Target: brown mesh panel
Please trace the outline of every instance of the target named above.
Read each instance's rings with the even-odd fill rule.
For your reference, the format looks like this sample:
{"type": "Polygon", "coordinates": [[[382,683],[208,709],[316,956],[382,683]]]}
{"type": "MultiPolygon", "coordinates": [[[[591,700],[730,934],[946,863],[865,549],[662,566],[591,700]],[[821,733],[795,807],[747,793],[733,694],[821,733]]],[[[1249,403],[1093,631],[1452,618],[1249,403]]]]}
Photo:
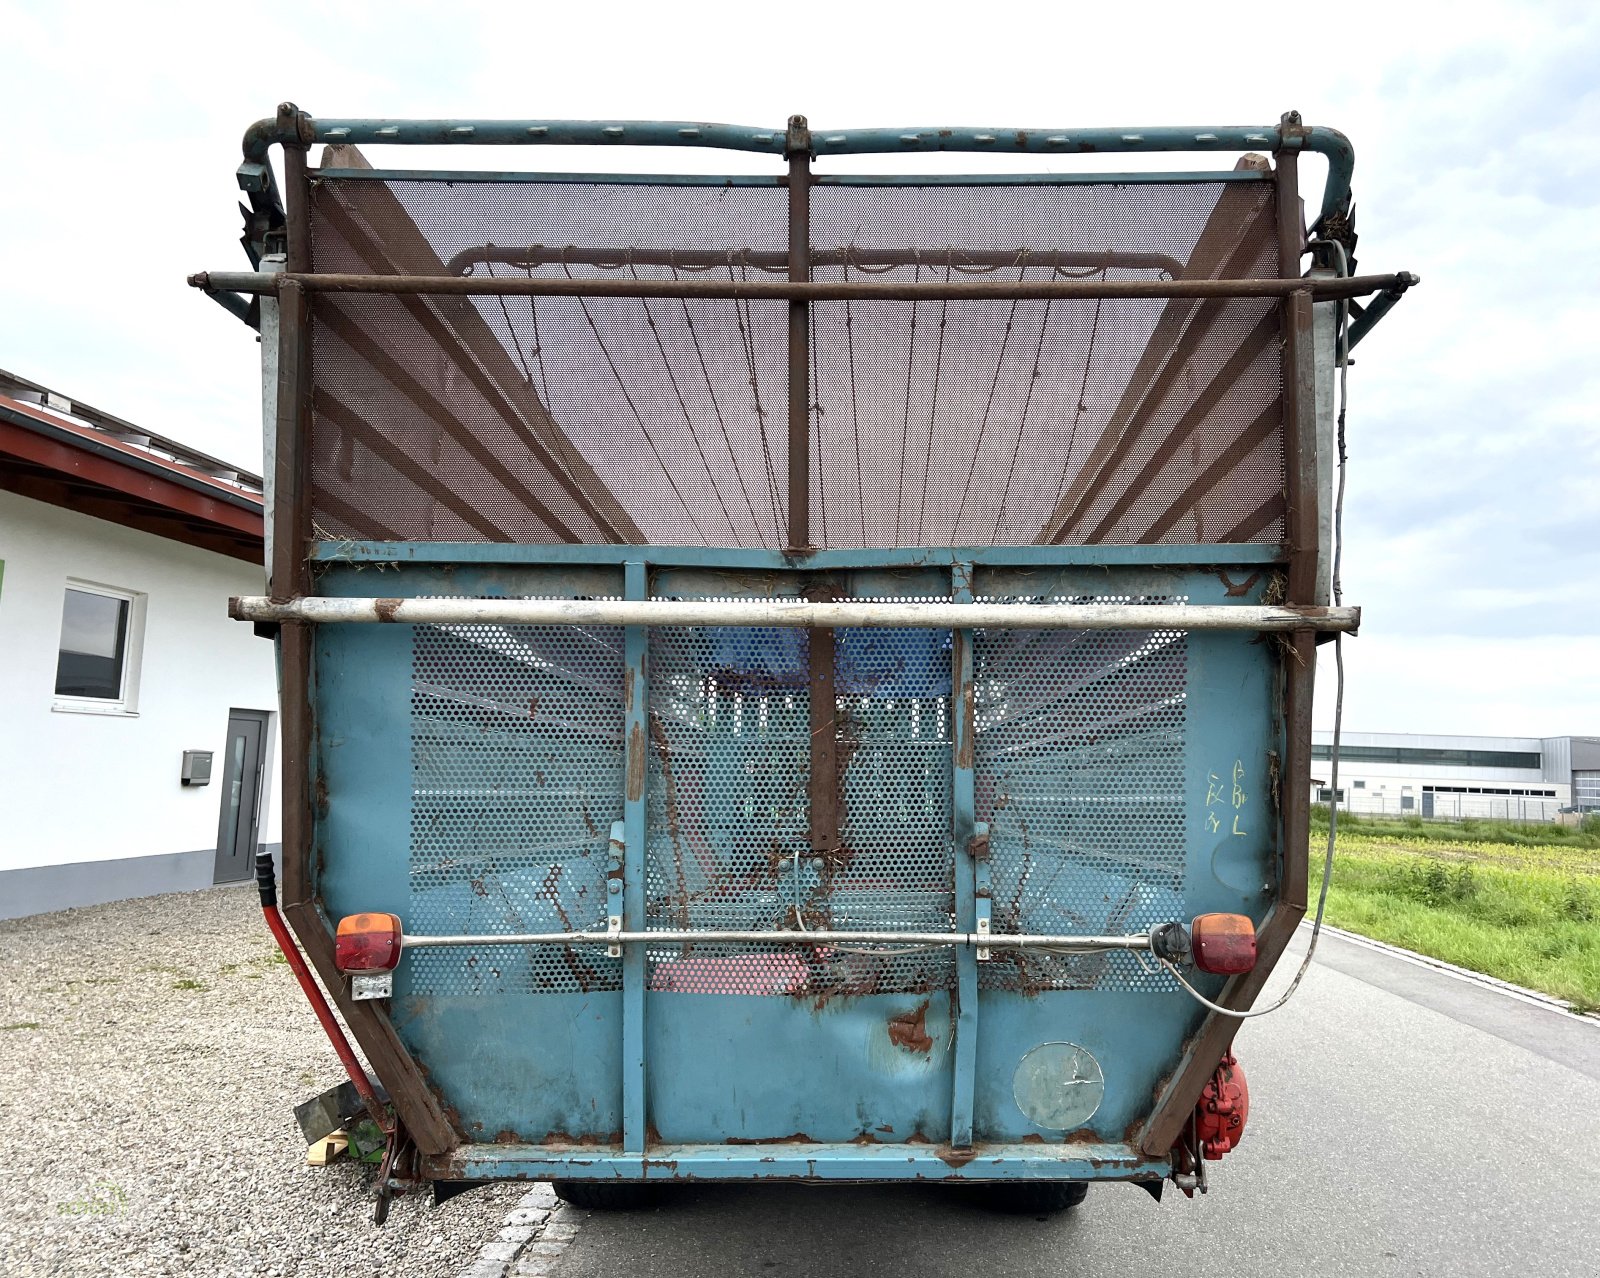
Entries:
{"type": "MultiPolygon", "coordinates": [[[[321,537],[783,547],[787,528],[787,305],[773,302],[345,295],[315,298],[312,504],[321,537]]],[[[822,547],[1281,541],[1283,470],[1279,308],[1272,300],[1073,301],[819,302],[812,305],[811,524],[822,547]]],[[[777,187],[398,182],[325,178],[313,186],[313,266],[323,272],[518,274],[544,278],[773,279],[785,273],[786,192],[777,187]]],[[[812,196],[813,279],[903,281],[1268,277],[1278,273],[1270,183],[1146,186],[815,187],[812,196]]]]}

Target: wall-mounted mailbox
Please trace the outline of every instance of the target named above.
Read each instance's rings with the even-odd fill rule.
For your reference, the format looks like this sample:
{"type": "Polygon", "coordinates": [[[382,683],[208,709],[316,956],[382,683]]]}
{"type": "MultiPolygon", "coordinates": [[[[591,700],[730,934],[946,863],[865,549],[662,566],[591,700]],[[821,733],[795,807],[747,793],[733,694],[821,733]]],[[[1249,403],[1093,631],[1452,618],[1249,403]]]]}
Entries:
{"type": "Polygon", "coordinates": [[[185,750],[182,757],[181,783],[184,787],[209,785],[211,778],[213,752],[204,750],[185,750]]]}

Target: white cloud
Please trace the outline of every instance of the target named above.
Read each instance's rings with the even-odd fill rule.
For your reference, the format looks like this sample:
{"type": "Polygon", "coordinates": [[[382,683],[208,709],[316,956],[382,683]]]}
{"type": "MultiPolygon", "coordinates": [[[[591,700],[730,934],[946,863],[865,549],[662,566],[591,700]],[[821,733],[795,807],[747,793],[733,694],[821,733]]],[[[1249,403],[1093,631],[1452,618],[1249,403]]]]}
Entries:
{"type": "Polygon", "coordinates": [[[248,466],[259,464],[256,349],[246,329],[183,284],[188,271],[241,267],[232,175],[244,126],[288,97],[323,115],[658,117],[780,123],[798,109],[819,125],[976,123],[1032,125],[1270,122],[1290,106],[1354,138],[1362,269],[1416,269],[1425,281],[1360,350],[1352,377],[1349,596],[1368,607],[1369,635],[1353,645],[1352,725],[1370,729],[1600,730],[1600,703],[1580,672],[1600,667],[1600,641],[1572,631],[1596,618],[1600,363],[1594,356],[1600,240],[1593,230],[1600,196],[1600,10],[1588,3],[1356,4],[1298,14],[1285,35],[1261,23],[1259,8],[1120,7],[814,4],[806,9],[615,4],[600,10],[479,3],[326,5],[283,22],[252,9],[212,4],[141,6],[0,0],[6,43],[7,180],[0,184],[0,365],[248,466]]]}

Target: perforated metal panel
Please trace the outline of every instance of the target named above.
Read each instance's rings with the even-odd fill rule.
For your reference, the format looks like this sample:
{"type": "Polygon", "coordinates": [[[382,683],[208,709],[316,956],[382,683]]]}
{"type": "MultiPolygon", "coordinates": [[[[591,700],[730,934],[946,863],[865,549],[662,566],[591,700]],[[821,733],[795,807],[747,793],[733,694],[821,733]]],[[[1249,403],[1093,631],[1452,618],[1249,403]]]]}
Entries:
{"type": "MultiPolygon", "coordinates": [[[[622,633],[614,628],[470,625],[414,627],[411,699],[412,797],[408,931],[429,934],[526,933],[605,929],[607,853],[611,824],[622,816],[623,778],[622,633]]],[[[407,958],[414,993],[469,994],[564,992],[621,989],[621,963],[594,947],[493,947],[482,949],[420,949],[407,958]]]]}
{"type": "MultiPolygon", "coordinates": [[[[990,823],[993,929],[1004,934],[1116,934],[1133,932],[1182,916],[1186,870],[1187,634],[1181,631],[1118,632],[982,630],[974,641],[977,815],[990,823]]],[[[1150,990],[1170,988],[1170,977],[1150,973],[1129,953],[1070,956],[999,951],[980,968],[980,987],[999,990],[1097,989],[1150,990]]],[[[1041,603],[1183,603],[1182,597],[1056,596],[1041,603]]]]}
{"type": "MultiPolygon", "coordinates": [[[[810,635],[802,630],[715,628],[696,630],[661,628],[651,630],[648,891],[650,927],[817,928],[901,931],[952,930],[949,708],[950,660],[948,632],[842,630],[834,633],[835,738],[841,818],[837,845],[814,849],[810,843],[811,713],[810,635]]],[[[949,950],[908,950],[891,946],[817,949],[696,944],[651,949],[651,987],[678,992],[825,996],[926,990],[947,986],[952,971],[949,950]]]]}

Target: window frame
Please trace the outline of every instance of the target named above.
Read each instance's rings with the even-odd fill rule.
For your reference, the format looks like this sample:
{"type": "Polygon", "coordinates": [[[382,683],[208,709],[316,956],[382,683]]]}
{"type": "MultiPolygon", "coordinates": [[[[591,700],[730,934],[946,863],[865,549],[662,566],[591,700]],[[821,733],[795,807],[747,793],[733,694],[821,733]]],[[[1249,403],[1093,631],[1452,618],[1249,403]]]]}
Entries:
{"type": "Polygon", "coordinates": [[[115,698],[79,696],[56,693],[54,681],[59,676],[62,634],[58,632],[56,649],[57,663],[52,675],[52,711],[131,718],[137,717],[142,665],[142,654],[147,594],[79,578],[68,578],[63,584],[61,626],[65,624],[66,594],[71,591],[122,601],[127,605],[123,626],[123,652],[119,695],[115,698]]]}

